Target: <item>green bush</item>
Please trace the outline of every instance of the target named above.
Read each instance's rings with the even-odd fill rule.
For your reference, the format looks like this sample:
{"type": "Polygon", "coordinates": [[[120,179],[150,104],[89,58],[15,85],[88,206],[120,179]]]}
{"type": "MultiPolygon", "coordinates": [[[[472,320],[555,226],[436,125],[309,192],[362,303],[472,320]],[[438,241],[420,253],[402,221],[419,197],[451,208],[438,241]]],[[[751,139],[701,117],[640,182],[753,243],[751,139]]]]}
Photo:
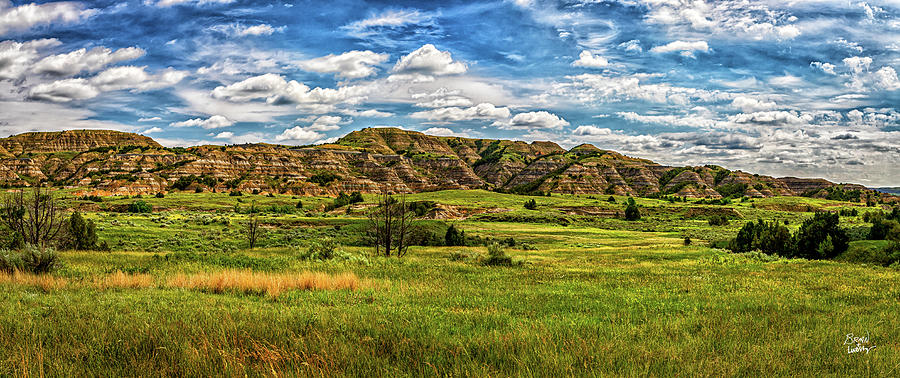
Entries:
{"type": "Polygon", "coordinates": [[[843,260],[861,263],[878,265],[883,266],[890,266],[896,264],[900,264],[900,243],[896,242],[892,242],[887,247],[873,246],[862,246],[856,245],[848,249],[846,253],[841,256],[843,260]]]}
{"type": "Polygon", "coordinates": [[[96,233],[96,226],[92,220],[85,220],[79,212],[75,211],[65,224],[66,240],[65,246],[75,250],[98,250],[98,237],[96,233]]]}
{"type": "Polygon", "coordinates": [[[492,243],[487,247],[488,251],[487,257],[482,260],[483,265],[496,266],[508,266],[512,265],[512,261],[511,257],[507,256],[502,245],[498,243],[492,243]]]}
{"type": "Polygon", "coordinates": [[[464,230],[459,230],[452,224],[447,230],[445,234],[445,246],[466,246],[466,238],[464,230]]]}
{"type": "Polygon", "coordinates": [[[736,237],[729,243],[728,247],[731,251],[739,253],[748,252],[756,250],[769,254],[789,257],[794,255],[794,241],[788,229],[777,222],[766,222],[760,219],[756,222],[748,222],[740,229],[736,237]]]}
{"type": "Polygon", "coordinates": [[[133,202],[128,206],[128,212],[133,213],[152,213],[152,206],[146,202],[142,200],[137,201],[133,202]]]}
{"type": "Polygon", "coordinates": [[[719,226],[728,225],[729,223],[729,219],[724,215],[712,215],[708,220],[708,224],[711,226],[719,226]]]}
{"type": "Polygon", "coordinates": [[[165,194],[161,192],[157,192],[159,193],[156,193],[155,198],[165,198],[165,194]]]}
{"type": "Polygon", "coordinates": [[[21,253],[11,250],[2,249],[4,250],[0,250],[0,272],[8,273],[12,273],[16,271],[24,271],[24,264],[21,253]]]}
{"type": "Polygon", "coordinates": [[[900,222],[892,219],[875,219],[868,235],[868,239],[873,240],[887,240],[900,241],[900,222]]]}
{"type": "Polygon", "coordinates": [[[363,202],[364,200],[362,196],[359,192],[353,192],[349,195],[341,191],[338,196],[338,197],[334,199],[332,203],[327,205],[326,205],[325,211],[331,211],[341,207],[356,203],[363,202]]]}
{"type": "Polygon", "coordinates": [[[327,172],[323,173],[312,175],[314,176],[309,177],[308,182],[315,183],[321,186],[325,186],[331,182],[340,178],[334,173],[327,172]]]}
{"type": "Polygon", "coordinates": [[[630,221],[635,221],[640,219],[641,215],[639,210],[633,198],[628,197],[627,205],[624,212],[625,220],[630,221]]]}
{"type": "Polygon", "coordinates": [[[535,200],[533,199],[528,199],[524,204],[524,208],[530,210],[534,210],[537,208],[537,204],[535,200]]]}
{"type": "Polygon", "coordinates": [[[26,245],[24,249],[20,251],[0,250],[0,271],[11,273],[17,271],[38,274],[44,274],[53,272],[59,267],[60,263],[56,250],[49,247],[42,248],[37,246],[30,245],[26,245]]]}
{"type": "Polygon", "coordinates": [[[332,238],[325,238],[320,241],[316,241],[312,242],[305,252],[301,253],[298,257],[304,260],[329,260],[333,258],[340,247],[332,238]]]}
{"type": "Polygon", "coordinates": [[[819,212],[812,218],[805,220],[796,234],[796,244],[797,246],[796,255],[791,257],[798,257],[810,259],[821,259],[832,258],[846,251],[848,247],[849,239],[845,231],[839,225],[839,214],[835,213],[819,212]]]}
{"type": "Polygon", "coordinates": [[[748,185],[744,183],[728,183],[720,186],[716,188],[716,191],[725,198],[738,198],[744,196],[747,189],[748,185]]]}

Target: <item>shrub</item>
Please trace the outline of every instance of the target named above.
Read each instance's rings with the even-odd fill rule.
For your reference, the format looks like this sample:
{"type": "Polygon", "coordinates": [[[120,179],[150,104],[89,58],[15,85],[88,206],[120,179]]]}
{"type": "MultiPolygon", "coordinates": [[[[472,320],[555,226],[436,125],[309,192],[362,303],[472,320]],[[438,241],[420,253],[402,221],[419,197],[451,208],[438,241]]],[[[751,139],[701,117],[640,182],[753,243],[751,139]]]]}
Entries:
{"type": "Polygon", "coordinates": [[[616,203],[616,200],[613,196],[609,196],[609,199],[608,197],[607,202],[612,203],[616,203]]]}
{"type": "Polygon", "coordinates": [[[487,247],[488,251],[487,257],[482,261],[485,265],[494,266],[507,266],[512,265],[512,258],[506,255],[502,245],[498,243],[492,243],[487,247]]]}
{"type": "Polygon", "coordinates": [[[639,210],[633,198],[628,197],[628,201],[625,210],[624,214],[625,216],[625,220],[630,221],[635,221],[640,219],[641,215],[639,210]]]}
{"type": "Polygon", "coordinates": [[[8,273],[12,273],[16,271],[24,271],[24,265],[21,254],[15,251],[14,251],[4,249],[0,251],[0,272],[8,273]]]}
{"type": "Polygon", "coordinates": [[[17,271],[39,274],[49,273],[57,269],[60,263],[55,249],[48,247],[43,248],[29,244],[21,251],[16,251],[0,250],[0,271],[10,273],[17,271]]]}
{"type": "Polygon", "coordinates": [[[203,192],[203,188],[199,186],[197,186],[196,188],[195,186],[194,192],[197,193],[201,193],[203,192]]]}
{"type": "Polygon", "coordinates": [[[349,195],[343,192],[340,192],[338,197],[333,200],[332,204],[326,205],[325,211],[331,211],[341,207],[356,203],[363,202],[364,200],[362,196],[359,192],[354,192],[349,195]]]}
{"type": "Polygon", "coordinates": [[[229,194],[229,196],[235,197],[237,196],[241,196],[244,194],[240,191],[231,191],[229,194]]]}
{"type": "Polygon", "coordinates": [[[308,179],[309,182],[317,184],[321,186],[325,186],[331,182],[340,178],[334,173],[327,172],[325,173],[315,174],[308,179]]]}
{"type": "Polygon", "coordinates": [[[875,219],[871,228],[868,235],[868,239],[873,240],[887,240],[900,241],[900,222],[892,219],[875,219]]]}
{"type": "Polygon", "coordinates": [[[684,236],[683,242],[684,246],[688,246],[692,244],[692,241],[690,237],[686,236],[685,238],[684,236]]]}
{"type": "Polygon", "coordinates": [[[298,201],[295,206],[296,209],[302,209],[303,205],[302,201],[298,201]]]}
{"type": "Polygon", "coordinates": [[[447,230],[445,234],[445,246],[466,246],[466,238],[464,230],[459,230],[452,224],[447,230]]]}
{"type": "Polygon", "coordinates": [[[103,198],[99,196],[95,195],[88,195],[86,196],[82,196],[78,198],[78,199],[86,201],[94,202],[98,203],[103,202],[103,198]]]}
{"type": "Polygon", "coordinates": [[[737,235],[728,245],[728,249],[738,253],[747,252],[758,250],[764,253],[790,257],[794,255],[794,242],[788,229],[777,222],[766,222],[760,219],[756,222],[748,222],[740,229],[737,235]]]}
{"type": "Polygon", "coordinates": [[[142,200],[137,201],[133,202],[128,206],[128,212],[133,213],[152,213],[152,206],[146,202],[142,200]]]}
{"type": "Polygon", "coordinates": [[[810,259],[819,259],[832,258],[846,251],[849,244],[849,239],[845,231],[839,227],[839,215],[836,213],[818,212],[811,218],[804,221],[797,233],[796,238],[796,242],[797,248],[795,257],[800,257],[810,259]]]}
{"type": "Polygon", "coordinates": [[[432,201],[415,201],[408,204],[410,210],[418,217],[422,217],[426,215],[433,209],[436,207],[436,203],[432,201]]]}
{"type": "Polygon", "coordinates": [[[718,186],[716,190],[722,197],[729,198],[738,198],[744,196],[745,193],[748,187],[746,183],[731,183],[718,186]]]}
{"type": "Polygon", "coordinates": [[[842,216],[857,216],[859,211],[855,208],[846,209],[848,208],[843,208],[839,210],[839,215],[842,216]]]}
{"type": "Polygon", "coordinates": [[[892,242],[887,247],[871,246],[867,247],[856,245],[848,250],[841,258],[845,260],[859,263],[874,264],[884,266],[890,266],[894,264],[900,264],[900,243],[896,242],[892,242]]]}
{"type": "Polygon", "coordinates": [[[155,198],[165,198],[165,194],[161,192],[157,192],[159,193],[156,193],[155,198]]]}
{"type": "Polygon", "coordinates": [[[95,250],[99,248],[97,244],[98,238],[96,232],[96,226],[92,220],[86,220],[81,216],[80,212],[76,211],[70,217],[66,223],[65,227],[67,239],[67,247],[76,250],[95,250]]]}
{"type": "Polygon", "coordinates": [[[288,205],[269,205],[264,211],[268,213],[279,214],[291,214],[296,211],[296,207],[288,205]]]}
{"type": "Polygon", "coordinates": [[[708,220],[708,224],[711,226],[719,226],[728,225],[729,223],[729,219],[724,215],[712,215],[708,220]]]}
{"type": "Polygon", "coordinates": [[[524,208],[530,210],[535,210],[537,207],[536,201],[534,199],[530,199],[524,203],[524,208]]]}
{"type": "Polygon", "coordinates": [[[305,252],[306,253],[301,253],[299,257],[304,260],[329,260],[333,258],[340,247],[332,238],[325,238],[320,241],[313,241],[305,252]]]}

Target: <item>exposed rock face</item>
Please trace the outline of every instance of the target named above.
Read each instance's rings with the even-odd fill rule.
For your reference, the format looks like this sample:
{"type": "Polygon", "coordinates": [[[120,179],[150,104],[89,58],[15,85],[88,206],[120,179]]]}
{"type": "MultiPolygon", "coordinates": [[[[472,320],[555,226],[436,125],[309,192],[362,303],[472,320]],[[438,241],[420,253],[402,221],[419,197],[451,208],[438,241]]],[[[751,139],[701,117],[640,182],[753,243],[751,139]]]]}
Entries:
{"type": "Polygon", "coordinates": [[[83,151],[99,147],[120,146],[163,147],[151,138],[136,134],[107,130],[70,130],[57,132],[33,132],[16,135],[8,138],[0,139],[0,157],[4,150],[16,155],[26,153],[48,153],[70,151],[83,151]]]}
{"type": "Polygon", "coordinates": [[[722,197],[717,190],[725,186],[744,188],[743,195],[758,197],[801,194],[807,191],[836,185],[821,179],[774,178],[727,170],[714,166],[674,168],[604,150],[585,143],[567,151],[553,142],[532,142],[432,136],[393,128],[370,128],[350,133],[334,143],[312,147],[294,147],[264,144],[225,146],[202,146],[179,149],[164,148],[150,138],[134,134],[102,130],[82,130],[46,133],[27,133],[0,140],[0,181],[6,186],[27,186],[39,181],[49,181],[56,185],[83,187],[82,193],[113,194],[149,194],[178,188],[222,191],[233,190],[287,193],[305,195],[331,195],[353,191],[406,193],[447,189],[493,188],[515,192],[541,192],[634,195],[668,194],[690,197],[722,197]]]}

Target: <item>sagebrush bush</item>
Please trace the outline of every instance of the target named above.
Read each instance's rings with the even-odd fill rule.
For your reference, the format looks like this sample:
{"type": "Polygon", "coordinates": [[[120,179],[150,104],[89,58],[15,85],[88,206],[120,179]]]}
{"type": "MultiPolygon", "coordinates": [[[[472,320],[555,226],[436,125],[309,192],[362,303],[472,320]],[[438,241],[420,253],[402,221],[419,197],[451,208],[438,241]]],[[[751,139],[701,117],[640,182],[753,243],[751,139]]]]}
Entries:
{"type": "Polygon", "coordinates": [[[503,246],[499,243],[493,243],[487,246],[488,253],[487,257],[483,259],[482,263],[486,265],[497,266],[507,266],[512,265],[512,258],[506,255],[503,246]]]}
{"type": "Polygon", "coordinates": [[[310,245],[305,251],[300,253],[299,258],[306,260],[328,260],[332,259],[340,248],[339,244],[330,238],[325,238],[318,242],[314,241],[310,245]]]}
{"type": "Polygon", "coordinates": [[[17,271],[38,274],[51,273],[59,267],[60,263],[56,250],[49,247],[42,248],[37,246],[27,245],[20,251],[0,250],[0,271],[8,273],[12,273],[17,271]]]}

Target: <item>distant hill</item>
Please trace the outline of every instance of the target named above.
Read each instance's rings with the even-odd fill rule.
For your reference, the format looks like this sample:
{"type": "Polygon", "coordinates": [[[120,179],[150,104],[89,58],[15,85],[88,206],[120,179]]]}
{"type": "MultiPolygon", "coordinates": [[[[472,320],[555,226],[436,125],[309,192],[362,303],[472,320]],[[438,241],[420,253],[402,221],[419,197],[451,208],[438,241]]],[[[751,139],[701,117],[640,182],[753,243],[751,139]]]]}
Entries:
{"type": "Polygon", "coordinates": [[[779,195],[796,196],[839,197],[877,195],[872,191],[855,184],[838,185],[822,179],[776,178],[729,170],[716,166],[672,167],[583,144],[567,150],[552,142],[532,142],[435,136],[394,128],[369,128],[349,133],[332,144],[299,147],[265,144],[165,148],[146,136],[105,130],[79,130],[43,133],[28,133],[0,139],[0,178],[5,186],[26,186],[46,181],[57,186],[80,187],[93,194],[148,194],[172,189],[225,191],[233,190],[286,193],[302,195],[332,195],[351,191],[404,193],[450,189],[490,189],[524,194],[555,193],[650,196],[667,195],[716,198],[724,196],[766,197],[779,195]]]}
{"type": "Polygon", "coordinates": [[[886,187],[882,188],[872,188],[875,190],[879,192],[884,193],[896,195],[900,195],[900,187],[886,187]]]}

